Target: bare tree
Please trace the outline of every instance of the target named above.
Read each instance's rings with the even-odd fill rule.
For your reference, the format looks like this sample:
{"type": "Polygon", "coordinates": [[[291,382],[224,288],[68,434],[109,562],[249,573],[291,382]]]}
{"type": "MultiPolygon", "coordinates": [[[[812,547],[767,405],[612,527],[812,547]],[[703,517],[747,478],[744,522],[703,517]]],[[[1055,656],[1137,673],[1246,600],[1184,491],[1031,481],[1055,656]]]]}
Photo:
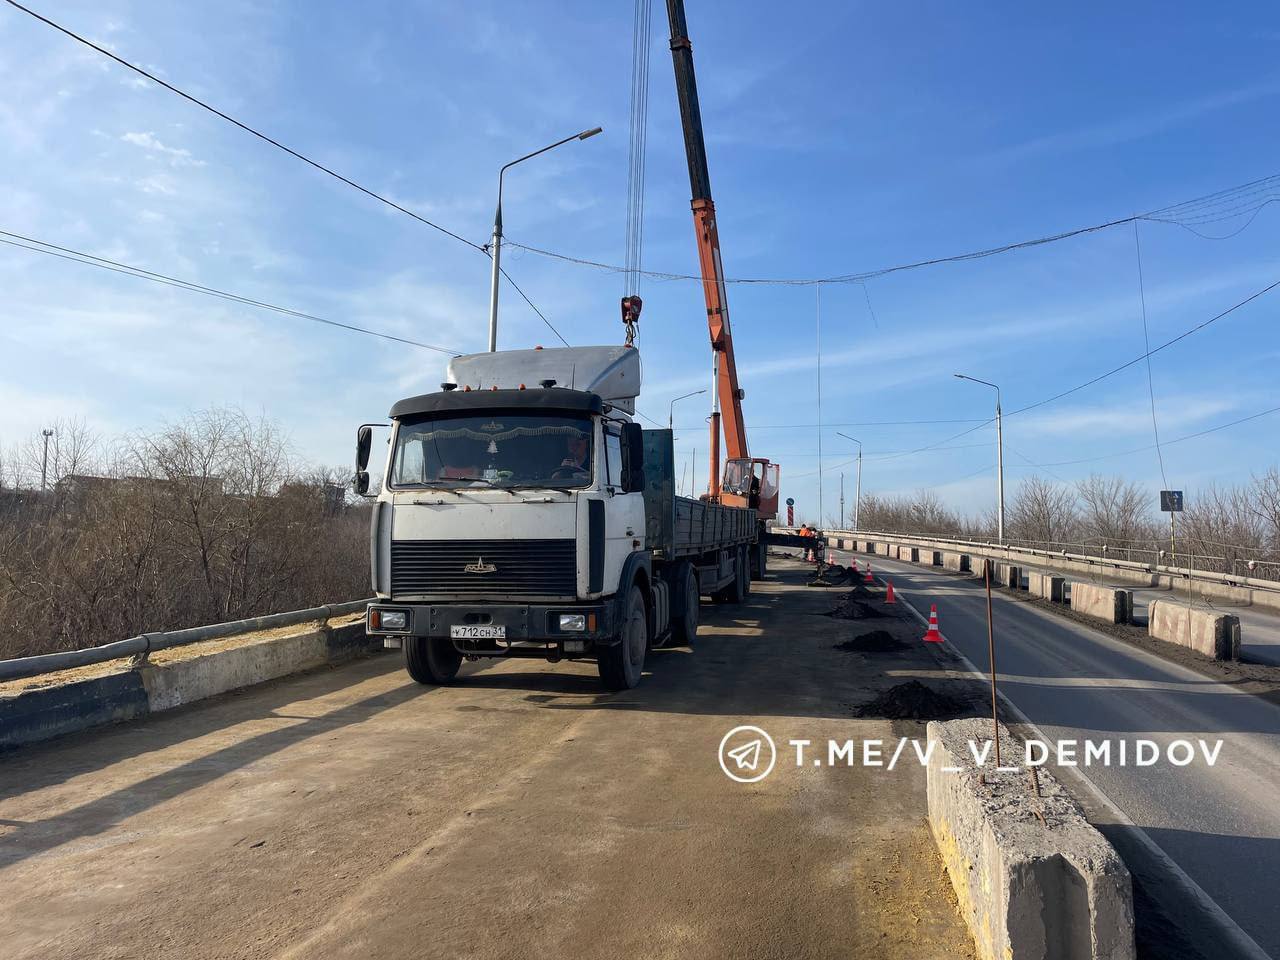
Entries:
{"type": "Polygon", "coordinates": [[[1076,535],[1079,518],[1076,491],[1069,487],[1052,483],[1038,476],[1032,476],[1022,481],[1009,509],[1009,523],[1010,535],[1013,539],[1047,543],[1066,542],[1076,535]]]}
{"type": "Polygon", "coordinates": [[[1082,532],[1084,536],[1094,538],[1108,544],[1127,545],[1135,542],[1154,540],[1155,528],[1149,513],[1148,496],[1136,483],[1127,483],[1121,478],[1094,474],[1076,484],[1080,503],[1082,532]]]}

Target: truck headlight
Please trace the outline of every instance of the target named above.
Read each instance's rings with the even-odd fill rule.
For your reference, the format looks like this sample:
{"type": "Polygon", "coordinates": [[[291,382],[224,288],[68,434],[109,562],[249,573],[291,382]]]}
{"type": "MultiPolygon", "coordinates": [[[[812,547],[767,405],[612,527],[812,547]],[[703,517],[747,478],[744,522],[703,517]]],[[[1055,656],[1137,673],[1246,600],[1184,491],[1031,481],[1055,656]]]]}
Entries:
{"type": "Polygon", "coordinates": [[[384,610],[380,612],[380,621],[382,629],[389,630],[404,630],[407,628],[408,616],[407,611],[399,610],[384,610]]]}
{"type": "Polygon", "coordinates": [[[579,614],[563,614],[559,615],[559,630],[565,632],[583,632],[586,628],[586,618],[585,614],[577,613],[579,614]]]}

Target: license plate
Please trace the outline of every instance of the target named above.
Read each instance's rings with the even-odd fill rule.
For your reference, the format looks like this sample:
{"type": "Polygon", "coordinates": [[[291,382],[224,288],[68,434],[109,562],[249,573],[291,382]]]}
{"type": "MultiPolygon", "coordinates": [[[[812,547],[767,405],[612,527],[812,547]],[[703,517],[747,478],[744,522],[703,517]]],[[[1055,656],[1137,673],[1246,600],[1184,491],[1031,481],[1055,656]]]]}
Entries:
{"type": "Polygon", "coordinates": [[[505,626],[499,625],[451,625],[450,630],[451,639],[505,639],[505,626]]]}

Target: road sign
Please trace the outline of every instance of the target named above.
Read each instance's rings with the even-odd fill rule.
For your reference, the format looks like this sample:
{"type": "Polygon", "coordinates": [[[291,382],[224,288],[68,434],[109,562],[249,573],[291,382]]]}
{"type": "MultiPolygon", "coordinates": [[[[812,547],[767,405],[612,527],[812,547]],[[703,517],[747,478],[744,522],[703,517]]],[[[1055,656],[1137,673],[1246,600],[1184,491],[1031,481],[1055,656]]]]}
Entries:
{"type": "Polygon", "coordinates": [[[788,497],[786,500],[786,505],[790,507],[794,506],[794,498],[788,497]]]}
{"type": "Polygon", "coordinates": [[[1163,512],[1183,512],[1183,491],[1179,490],[1162,490],[1160,493],[1160,510],[1163,512]]]}

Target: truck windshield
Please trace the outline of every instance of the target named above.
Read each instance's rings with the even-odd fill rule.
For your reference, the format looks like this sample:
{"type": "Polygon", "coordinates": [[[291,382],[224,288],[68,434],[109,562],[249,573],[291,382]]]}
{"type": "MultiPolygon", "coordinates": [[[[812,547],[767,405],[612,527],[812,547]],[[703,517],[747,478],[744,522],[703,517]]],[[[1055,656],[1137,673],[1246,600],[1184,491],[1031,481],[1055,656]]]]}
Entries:
{"type": "Polygon", "coordinates": [[[592,481],[592,420],[584,417],[500,413],[496,414],[440,417],[414,422],[400,422],[390,480],[392,487],[485,485],[499,486],[584,487],[592,481]]]}

